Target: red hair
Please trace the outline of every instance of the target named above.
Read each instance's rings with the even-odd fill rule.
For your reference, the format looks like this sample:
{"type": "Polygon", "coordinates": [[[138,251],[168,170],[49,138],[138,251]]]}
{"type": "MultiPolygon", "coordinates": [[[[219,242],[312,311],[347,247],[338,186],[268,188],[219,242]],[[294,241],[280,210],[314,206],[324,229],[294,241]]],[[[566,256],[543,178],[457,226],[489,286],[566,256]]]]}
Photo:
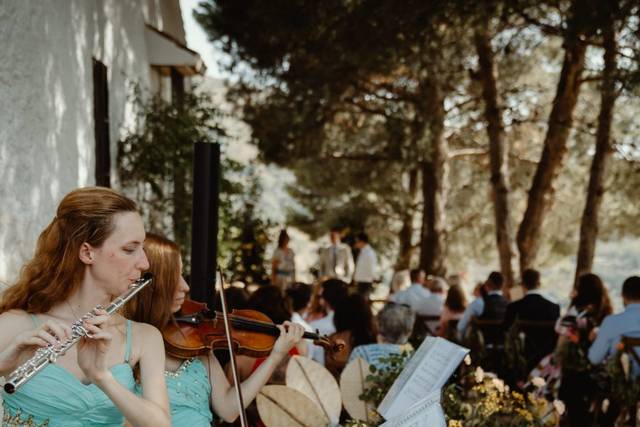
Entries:
{"type": "Polygon", "coordinates": [[[116,214],[127,212],[137,212],[137,206],[132,200],[111,189],[100,187],[88,187],[75,190],[66,195],[60,203],[55,217],[39,236],[33,258],[23,266],[17,282],[3,293],[0,303],[0,314],[12,309],[21,309],[31,313],[43,313],[48,311],[57,303],[65,300],[79,286],[84,274],[84,265],[79,258],[80,248],[84,242],[99,248],[112,233],[115,227],[113,219],[116,214]]]}

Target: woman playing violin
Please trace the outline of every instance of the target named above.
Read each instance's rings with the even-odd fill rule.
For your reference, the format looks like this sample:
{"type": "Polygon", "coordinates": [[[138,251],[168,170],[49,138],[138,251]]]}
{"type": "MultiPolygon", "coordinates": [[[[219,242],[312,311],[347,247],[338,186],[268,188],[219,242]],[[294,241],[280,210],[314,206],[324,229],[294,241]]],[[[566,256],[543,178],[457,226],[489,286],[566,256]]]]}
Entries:
{"type": "MultiPolygon", "coordinates": [[[[37,349],[49,345],[54,348],[71,337],[70,325],[99,305],[107,306],[113,298],[122,295],[149,265],[143,247],[146,233],[134,202],[114,191],[103,188],[82,188],[67,194],[59,205],[56,215],[38,239],[34,256],[23,268],[16,284],[4,292],[0,304],[0,375],[6,376],[33,356],[37,349]]],[[[162,337],[158,330],[149,325],[132,322],[117,314],[110,316],[103,310],[96,310],[93,317],[83,323],[88,335],[23,385],[12,394],[5,394],[3,426],[47,426],[51,427],[122,426],[125,417],[134,426],[170,426],[168,401],[163,375],[164,360],[162,337]],[[134,370],[137,366],[141,374],[139,378],[146,392],[141,396],[134,394],[134,370]]]]}
{"type": "MultiPolygon", "coordinates": [[[[213,413],[228,422],[235,420],[239,414],[234,388],[229,383],[220,364],[214,355],[210,352],[206,355],[185,360],[166,355],[165,374],[168,389],[173,425],[195,427],[212,425],[213,413]]],[[[189,289],[181,274],[182,264],[178,246],[173,242],[160,236],[149,234],[145,242],[145,249],[150,265],[149,271],[154,275],[154,286],[143,290],[125,307],[128,318],[149,323],[161,329],[165,328],[171,321],[173,314],[178,312],[183,304],[189,289]]],[[[245,406],[249,405],[269,379],[275,369],[293,347],[301,340],[304,330],[300,325],[288,322],[277,326],[280,332],[271,352],[267,358],[253,374],[240,384],[245,406]]]]}

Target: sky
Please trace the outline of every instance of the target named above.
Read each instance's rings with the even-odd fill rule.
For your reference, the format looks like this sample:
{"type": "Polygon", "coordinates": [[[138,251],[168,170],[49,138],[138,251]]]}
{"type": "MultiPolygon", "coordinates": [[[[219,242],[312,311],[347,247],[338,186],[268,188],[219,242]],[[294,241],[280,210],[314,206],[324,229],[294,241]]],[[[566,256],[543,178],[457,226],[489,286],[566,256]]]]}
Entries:
{"type": "Polygon", "coordinates": [[[217,50],[211,42],[207,40],[207,35],[195,20],[193,16],[193,10],[196,9],[200,0],[180,0],[180,4],[187,43],[188,47],[198,52],[203,60],[207,67],[207,75],[216,78],[224,78],[229,76],[218,66],[217,61],[223,56],[223,52],[217,50]]]}

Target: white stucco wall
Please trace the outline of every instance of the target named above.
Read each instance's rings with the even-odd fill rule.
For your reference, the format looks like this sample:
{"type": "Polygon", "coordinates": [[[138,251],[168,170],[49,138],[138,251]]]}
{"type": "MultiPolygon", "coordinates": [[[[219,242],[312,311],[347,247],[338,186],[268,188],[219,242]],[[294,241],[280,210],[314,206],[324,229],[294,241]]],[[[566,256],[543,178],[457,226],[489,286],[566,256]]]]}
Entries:
{"type": "Polygon", "coordinates": [[[21,266],[32,254],[38,234],[54,216],[57,204],[67,192],[80,186],[94,185],[94,138],[92,57],[99,59],[108,67],[111,151],[112,171],[116,155],[116,144],[124,124],[132,121],[131,108],[127,101],[131,82],[136,81],[148,86],[149,74],[144,36],[145,20],[161,28],[162,18],[154,15],[162,10],[148,6],[158,1],[116,0],[107,1],[87,0],[38,1],[0,0],[0,134],[0,282],[10,283],[14,281],[21,266]]]}

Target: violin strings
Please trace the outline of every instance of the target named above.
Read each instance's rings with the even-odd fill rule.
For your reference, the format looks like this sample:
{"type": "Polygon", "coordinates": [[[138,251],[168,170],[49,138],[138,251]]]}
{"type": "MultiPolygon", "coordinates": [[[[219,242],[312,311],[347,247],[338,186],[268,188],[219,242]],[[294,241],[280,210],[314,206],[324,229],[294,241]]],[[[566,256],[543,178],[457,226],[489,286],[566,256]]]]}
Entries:
{"type": "MultiPolygon", "coordinates": [[[[275,324],[264,321],[258,320],[248,320],[236,315],[229,315],[233,324],[239,326],[243,326],[247,329],[252,329],[253,327],[255,331],[275,333],[277,331],[279,331],[275,324]]],[[[311,338],[317,338],[317,334],[311,333],[305,331],[305,336],[311,338]]],[[[222,316],[222,313],[216,311],[215,313],[217,318],[218,315],[222,316]]]]}

